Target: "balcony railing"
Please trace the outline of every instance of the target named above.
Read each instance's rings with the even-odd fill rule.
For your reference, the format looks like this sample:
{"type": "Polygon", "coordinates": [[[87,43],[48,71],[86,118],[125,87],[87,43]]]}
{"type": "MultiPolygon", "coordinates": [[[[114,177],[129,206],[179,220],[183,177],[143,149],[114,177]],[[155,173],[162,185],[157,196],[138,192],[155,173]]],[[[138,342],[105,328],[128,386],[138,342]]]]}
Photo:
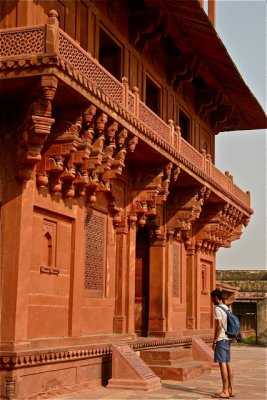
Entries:
{"type": "Polygon", "coordinates": [[[79,46],[74,40],[58,27],[58,23],[56,17],[50,17],[46,25],[19,28],[3,29],[0,33],[0,69],[13,68],[16,62],[20,68],[28,64],[32,66],[38,64],[38,58],[45,64],[49,64],[50,59],[75,79],[86,86],[94,87],[96,93],[104,95],[107,103],[117,105],[132,117],[132,121],[139,121],[136,125],[141,127],[143,132],[149,132],[157,142],[170,150],[172,157],[176,157],[180,163],[184,163],[206,178],[213,185],[218,189],[237,200],[244,207],[250,207],[250,198],[249,193],[245,193],[233,183],[233,178],[227,173],[223,173],[212,164],[211,157],[204,152],[200,153],[185,140],[181,136],[179,129],[175,130],[172,121],[166,123],[140,100],[137,87],[130,91],[126,77],[120,82],[99,64],[97,60],[79,46]]]}

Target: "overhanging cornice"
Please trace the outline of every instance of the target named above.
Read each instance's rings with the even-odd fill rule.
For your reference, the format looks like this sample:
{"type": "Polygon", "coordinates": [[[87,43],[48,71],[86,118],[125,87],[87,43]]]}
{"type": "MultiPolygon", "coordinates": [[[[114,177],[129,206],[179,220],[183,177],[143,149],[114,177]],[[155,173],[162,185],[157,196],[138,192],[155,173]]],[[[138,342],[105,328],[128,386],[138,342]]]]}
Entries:
{"type": "Polygon", "coordinates": [[[186,53],[198,54],[201,62],[200,72],[204,74],[208,84],[211,88],[218,89],[227,97],[228,102],[234,105],[241,117],[240,122],[230,129],[221,129],[224,130],[240,130],[263,129],[267,128],[267,123],[266,114],[249,88],[244,81],[236,66],[210,20],[201,6],[198,0],[183,1],[171,0],[145,0],[150,7],[160,7],[163,13],[168,16],[168,23],[167,32],[181,50],[186,53]]]}

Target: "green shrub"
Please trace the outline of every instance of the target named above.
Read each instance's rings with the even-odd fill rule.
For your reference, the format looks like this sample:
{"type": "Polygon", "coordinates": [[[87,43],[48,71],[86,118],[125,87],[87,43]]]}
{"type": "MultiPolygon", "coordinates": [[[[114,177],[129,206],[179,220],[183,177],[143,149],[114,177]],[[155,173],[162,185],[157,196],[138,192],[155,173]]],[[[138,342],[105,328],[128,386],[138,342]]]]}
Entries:
{"type": "Polygon", "coordinates": [[[246,336],[248,337],[243,337],[241,341],[242,343],[251,344],[255,344],[256,342],[256,336],[246,336]]]}

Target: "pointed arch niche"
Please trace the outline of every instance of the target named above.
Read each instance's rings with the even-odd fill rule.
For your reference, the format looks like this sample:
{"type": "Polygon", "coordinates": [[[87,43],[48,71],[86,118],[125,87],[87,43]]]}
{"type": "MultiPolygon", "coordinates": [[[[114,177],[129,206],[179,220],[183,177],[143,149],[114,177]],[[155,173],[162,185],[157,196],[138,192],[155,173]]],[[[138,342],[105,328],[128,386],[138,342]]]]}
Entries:
{"type": "Polygon", "coordinates": [[[43,223],[43,227],[42,248],[42,266],[51,268],[55,267],[55,251],[56,229],[56,224],[55,222],[44,219],[43,223]]]}

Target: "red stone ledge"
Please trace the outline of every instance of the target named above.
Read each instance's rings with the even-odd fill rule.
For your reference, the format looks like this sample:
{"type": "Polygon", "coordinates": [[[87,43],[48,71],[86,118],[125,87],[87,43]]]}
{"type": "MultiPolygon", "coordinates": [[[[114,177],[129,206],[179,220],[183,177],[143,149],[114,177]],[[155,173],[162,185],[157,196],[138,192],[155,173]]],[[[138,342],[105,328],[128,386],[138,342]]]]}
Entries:
{"type": "MultiPolygon", "coordinates": [[[[79,360],[106,356],[110,356],[112,353],[112,343],[109,344],[86,346],[75,348],[58,348],[51,350],[38,350],[11,352],[0,352],[0,364],[1,368],[7,370],[27,367],[62,362],[79,360]]],[[[192,337],[185,337],[183,338],[176,338],[154,339],[145,338],[142,340],[126,341],[122,343],[127,344],[135,351],[164,347],[192,346],[192,337]]],[[[205,337],[203,341],[209,341],[210,337],[205,337]]]]}

